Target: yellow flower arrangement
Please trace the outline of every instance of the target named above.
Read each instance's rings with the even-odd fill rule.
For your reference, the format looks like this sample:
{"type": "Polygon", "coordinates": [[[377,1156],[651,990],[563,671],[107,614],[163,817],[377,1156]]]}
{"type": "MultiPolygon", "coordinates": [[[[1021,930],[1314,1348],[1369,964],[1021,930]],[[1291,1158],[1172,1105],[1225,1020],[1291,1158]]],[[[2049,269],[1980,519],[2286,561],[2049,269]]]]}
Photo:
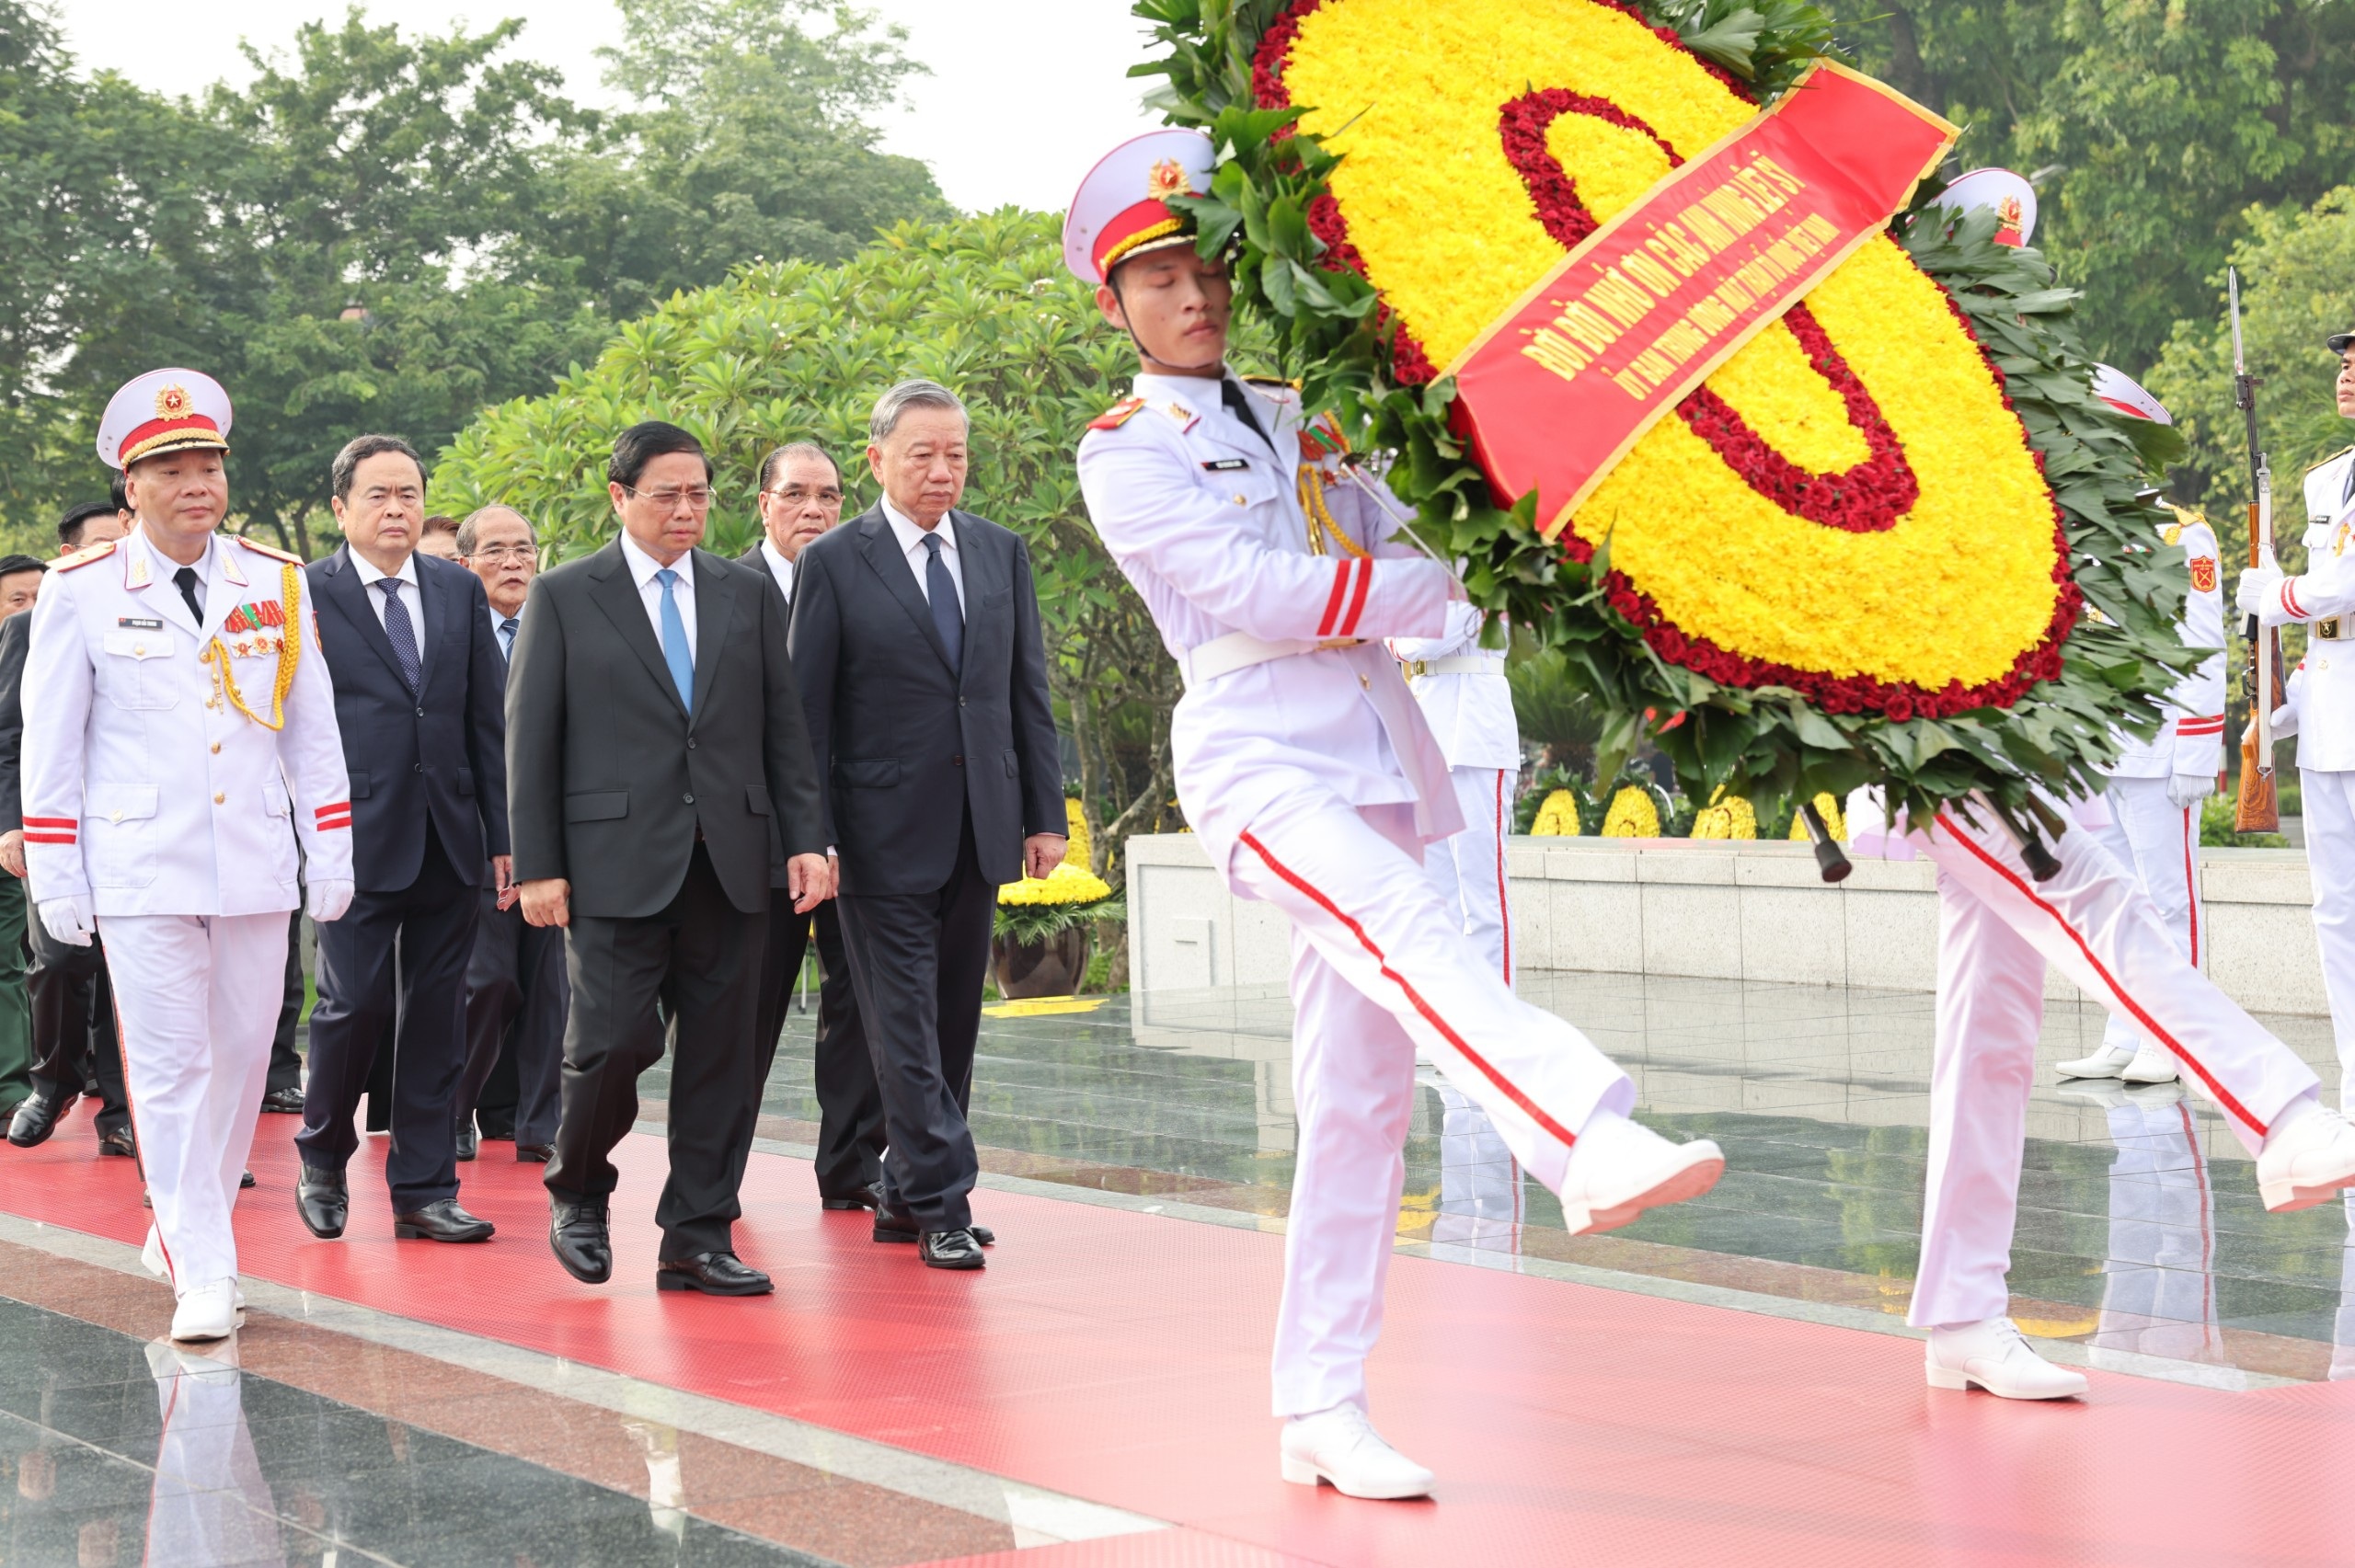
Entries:
{"type": "Polygon", "coordinates": [[[1531,830],[1533,836],[1580,836],[1581,829],[1576,798],[1568,788],[1556,788],[1549,793],[1541,804],[1531,830]]]}
{"type": "Polygon", "coordinates": [[[1759,836],[1755,807],[1747,797],[1729,795],[1721,788],[1711,803],[1697,813],[1690,835],[1694,840],[1753,841],[1759,836]]]}
{"type": "Polygon", "coordinates": [[[1608,809],[1599,836],[1645,839],[1660,837],[1661,824],[1656,803],[1650,792],[1639,786],[1628,785],[1621,788],[1614,796],[1608,809]]]}
{"type": "MultiPolygon", "coordinates": [[[[1805,305],[1886,422],[1919,493],[1890,527],[1858,532],[1798,516],[1753,482],[1686,418],[1663,418],[1638,440],[1568,523],[1590,548],[1609,540],[1611,563],[1678,633],[1734,655],[1835,680],[1888,683],[1929,694],[2003,683],[2053,634],[2061,590],[2053,503],[2019,419],[1939,287],[1887,238],[1867,242],[1809,292],[1805,305]]],[[[1447,364],[1562,259],[1563,246],[1544,225],[1524,173],[1499,149],[1499,108],[1542,86],[1596,98],[1658,134],[1585,113],[1559,113],[1547,127],[1545,145],[1601,223],[1641,197],[1671,166],[1660,141],[1692,157],[1749,121],[1756,107],[1631,14],[1603,4],[1528,5],[1525,0],[1329,0],[1300,17],[1281,78],[1303,125],[1342,158],[1330,185],[1367,276],[1434,364],[1447,364]]],[[[1872,455],[1844,401],[1788,328],[1763,330],[1704,383],[1775,455],[1810,474],[1842,474],[1872,455]]]]}
{"type": "Polygon", "coordinates": [[[1081,802],[1075,798],[1066,798],[1067,846],[1063,864],[1076,864],[1083,869],[1090,867],[1092,857],[1092,844],[1081,802]]]}
{"type": "MultiPolygon", "coordinates": [[[[1840,801],[1828,793],[1819,793],[1812,801],[1833,841],[1845,842],[1848,837],[1840,801]]],[[[1795,811],[1787,837],[1790,841],[1809,841],[1809,836],[1803,817],[1795,811]]]]}
{"type": "Polygon", "coordinates": [[[1001,887],[997,902],[1002,906],[1051,906],[1091,903],[1109,898],[1113,892],[1109,884],[1082,865],[1067,860],[1055,867],[1046,879],[1027,877],[1001,887]]]}

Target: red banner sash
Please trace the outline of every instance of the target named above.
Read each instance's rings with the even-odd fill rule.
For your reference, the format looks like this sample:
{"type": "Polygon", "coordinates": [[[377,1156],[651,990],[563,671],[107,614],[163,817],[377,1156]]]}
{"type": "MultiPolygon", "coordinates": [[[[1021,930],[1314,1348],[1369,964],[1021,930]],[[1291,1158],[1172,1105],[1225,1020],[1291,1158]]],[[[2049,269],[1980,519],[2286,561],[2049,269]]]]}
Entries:
{"type": "Polygon", "coordinates": [[[1906,204],[1915,185],[1945,155],[1958,129],[1881,84],[1826,61],[1753,120],[1673,171],[1587,239],[1449,367],[1480,466],[1502,497],[1539,491],[1540,528],[1550,539],[1641,435],[1749,339],[1777,318],[1906,204]]]}

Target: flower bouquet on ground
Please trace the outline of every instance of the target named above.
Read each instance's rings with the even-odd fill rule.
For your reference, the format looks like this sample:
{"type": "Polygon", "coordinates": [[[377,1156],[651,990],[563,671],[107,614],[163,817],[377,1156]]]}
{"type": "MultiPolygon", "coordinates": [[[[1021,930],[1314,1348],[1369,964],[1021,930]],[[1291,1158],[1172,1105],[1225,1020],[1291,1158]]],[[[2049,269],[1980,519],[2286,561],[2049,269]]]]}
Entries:
{"type": "Polygon", "coordinates": [[[2125,419],[2093,396],[2093,363],[2069,321],[2075,296],[1996,214],[1932,205],[1956,128],[1832,58],[1830,17],[1795,0],[1136,0],[1163,52],[1137,71],[1167,78],[1153,99],[1176,122],[1206,128],[1219,152],[1211,195],[1190,200],[1205,253],[1232,248],[1238,303],[1269,324],[1310,409],[1333,413],[1414,512],[1413,532],[1440,558],[1462,562],[1472,598],[1550,650],[1605,715],[1595,777],[1611,780],[1647,736],[1670,758],[1688,800],[1745,797],[1761,821],[1817,796],[1879,784],[1905,809],[1981,796],[2024,842],[2061,828],[2040,796],[2098,789],[2121,732],[2152,734],[2165,693],[2192,661],[2170,618],[2182,590],[2143,544],[2162,518],[2137,497],[2145,471],[2125,419]]]}
{"type": "Polygon", "coordinates": [[[1067,859],[1043,879],[1027,877],[1001,887],[993,932],[993,967],[1000,995],[1011,999],[1074,995],[1085,978],[1092,952],[1092,930],[1100,921],[1122,922],[1127,917],[1125,899],[1077,859],[1067,859]]]}

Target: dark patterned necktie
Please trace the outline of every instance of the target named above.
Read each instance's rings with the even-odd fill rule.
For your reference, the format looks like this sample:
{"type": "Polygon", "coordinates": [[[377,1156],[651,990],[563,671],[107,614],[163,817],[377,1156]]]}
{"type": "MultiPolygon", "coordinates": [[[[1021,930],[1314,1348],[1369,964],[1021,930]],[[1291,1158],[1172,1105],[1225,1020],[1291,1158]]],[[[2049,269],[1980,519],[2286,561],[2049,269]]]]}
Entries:
{"type": "Polygon", "coordinates": [[[518,617],[511,616],[501,621],[498,629],[501,639],[502,658],[511,662],[515,640],[519,631],[520,622],[518,617]]]}
{"type": "Polygon", "coordinates": [[[381,578],[373,585],[384,593],[385,629],[402,675],[413,695],[420,688],[421,662],[412,621],[397,591],[401,580],[395,578],[381,578]]]}
{"type": "Polygon", "coordinates": [[[942,556],[943,544],[936,532],[927,532],[922,541],[927,553],[925,583],[931,614],[953,675],[961,676],[963,619],[956,588],[942,556]]]}

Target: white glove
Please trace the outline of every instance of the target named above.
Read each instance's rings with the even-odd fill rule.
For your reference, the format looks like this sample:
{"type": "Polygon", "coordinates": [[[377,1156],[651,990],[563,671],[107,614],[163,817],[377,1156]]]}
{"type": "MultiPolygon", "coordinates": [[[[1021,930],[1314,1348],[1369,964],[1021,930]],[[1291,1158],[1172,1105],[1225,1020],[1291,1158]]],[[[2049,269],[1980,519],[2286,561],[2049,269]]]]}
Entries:
{"type": "Polygon", "coordinates": [[[2236,609],[2245,615],[2261,615],[2274,601],[2274,595],[2284,576],[2278,564],[2269,562],[2244,569],[2239,578],[2235,597],[2236,609]]]}
{"type": "Polygon", "coordinates": [[[2277,740],[2287,738],[2297,734],[2299,730],[2297,704],[2293,702],[2274,709],[2271,720],[2271,736],[2277,740]]]}
{"type": "Polygon", "coordinates": [[[95,929],[95,916],[90,897],[83,895],[41,901],[37,908],[44,928],[56,942],[72,946],[85,946],[90,944],[95,929]]]}
{"type": "Polygon", "coordinates": [[[308,883],[308,912],[315,922],[324,923],[335,921],[347,911],[354,897],[354,881],[348,879],[318,879],[308,883]]]}
{"type": "Polygon", "coordinates": [[[2166,795],[2171,805],[2181,809],[2195,808],[2216,791],[2216,779],[2214,773],[2176,773],[2169,776],[2166,785],[2166,795]]]}

